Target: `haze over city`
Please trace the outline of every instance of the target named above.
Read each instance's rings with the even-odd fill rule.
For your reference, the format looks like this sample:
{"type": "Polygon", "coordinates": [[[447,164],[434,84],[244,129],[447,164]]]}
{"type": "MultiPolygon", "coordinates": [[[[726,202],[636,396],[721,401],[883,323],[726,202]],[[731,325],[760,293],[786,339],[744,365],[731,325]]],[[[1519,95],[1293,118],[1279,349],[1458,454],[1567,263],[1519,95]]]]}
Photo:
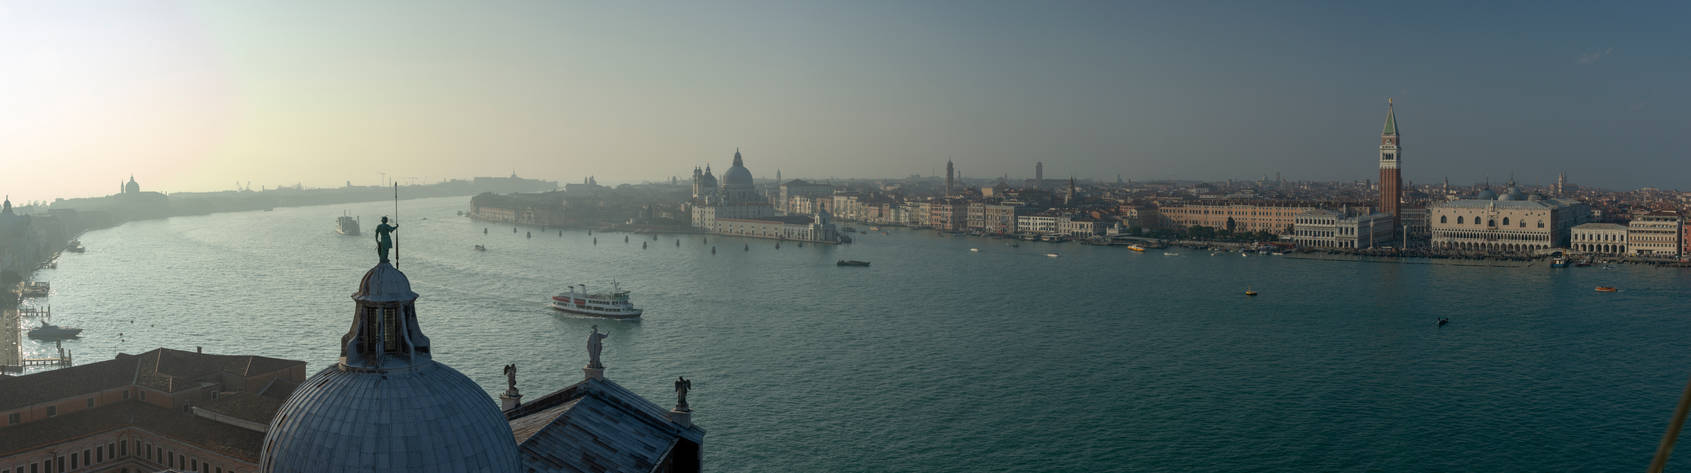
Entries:
{"type": "Polygon", "coordinates": [[[545,179],[627,182],[683,177],[696,165],[726,167],[737,146],[760,176],[883,177],[937,174],[950,157],[965,177],[1030,177],[1034,160],[1045,161],[1047,176],[1147,179],[1251,179],[1276,173],[1299,180],[1357,180],[1371,177],[1386,97],[1394,98],[1404,125],[1406,181],[1506,179],[1548,184],[1560,170],[1582,185],[1685,188],[1691,165],[1675,141],[1691,132],[1685,84],[1691,77],[1685,3],[1370,4],[1097,4],[1056,9],[1029,2],[671,3],[650,4],[393,2],[321,3],[210,2],[41,2],[0,4],[0,188],[21,201],[110,194],[131,174],[164,192],[219,190],[250,181],[257,186],[378,184],[383,172],[404,182],[511,173],[545,179]]]}

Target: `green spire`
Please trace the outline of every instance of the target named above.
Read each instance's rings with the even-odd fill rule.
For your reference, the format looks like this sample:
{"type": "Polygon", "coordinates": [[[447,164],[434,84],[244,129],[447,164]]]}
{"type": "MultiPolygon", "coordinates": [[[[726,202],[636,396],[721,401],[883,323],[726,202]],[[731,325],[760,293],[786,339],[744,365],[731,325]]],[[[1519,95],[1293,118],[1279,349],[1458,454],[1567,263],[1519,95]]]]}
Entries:
{"type": "Polygon", "coordinates": [[[1382,131],[1382,135],[1397,135],[1398,133],[1397,127],[1395,121],[1395,115],[1391,99],[1388,97],[1388,115],[1382,131]]]}

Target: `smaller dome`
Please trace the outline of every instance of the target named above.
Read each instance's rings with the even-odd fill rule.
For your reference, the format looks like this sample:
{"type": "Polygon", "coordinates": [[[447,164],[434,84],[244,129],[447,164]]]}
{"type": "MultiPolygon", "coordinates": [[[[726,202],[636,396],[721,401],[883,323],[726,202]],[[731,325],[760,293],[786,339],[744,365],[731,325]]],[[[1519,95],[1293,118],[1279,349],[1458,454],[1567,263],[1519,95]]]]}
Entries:
{"type": "Polygon", "coordinates": [[[1495,200],[1498,198],[1497,194],[1489,189],[1483,189],[1476,197],[1476,199],[1481,200],[1495,200]]]}
{"type": "Polygon", "coordinates": [[[387,262],[382,262],[371,269],[363,276],[358,291],[352,296],[354,300],[364,302],[394,302],[413,301],[418,298],[418,294],[412,291],[407,277],[387,262]]]}

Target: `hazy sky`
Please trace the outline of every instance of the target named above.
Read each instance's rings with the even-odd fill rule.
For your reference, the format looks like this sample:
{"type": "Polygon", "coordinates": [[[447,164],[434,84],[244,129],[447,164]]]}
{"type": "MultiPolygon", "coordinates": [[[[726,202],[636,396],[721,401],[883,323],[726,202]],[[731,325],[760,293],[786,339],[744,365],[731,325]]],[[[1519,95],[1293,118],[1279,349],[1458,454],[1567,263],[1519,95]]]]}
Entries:
{"type": "Polygon", "coordinates": [[[951,156],[965,176],[1031,176],[1033,160],[1045,160],[1047,176],[1155,178],[1253,178],[1278,171],[1295,180],[1375,178],[1377,139],[1388,95],[1397,100],[1407,180],[1470,183],[1486,177],[1544,183],[1564,168],[1574,183],[1691,189],[1691,155],[1680,142],[1690,137],[1691,2],[1514,3],[1485,6],[1400,2],[1300,5],[1289,2],[767,2],[120,2],[0,1],[0,190],[19,200],[111,193],[133,171],[148,190],[191,191],[302,182],[309,186],[379,183],[380,173],[423,180],[510,173],[575,182],[589,174],[614,182],[685,176],[695,164],[726,167],[737,145],[758,177],[871,177],[934,173],[951,156]]]}

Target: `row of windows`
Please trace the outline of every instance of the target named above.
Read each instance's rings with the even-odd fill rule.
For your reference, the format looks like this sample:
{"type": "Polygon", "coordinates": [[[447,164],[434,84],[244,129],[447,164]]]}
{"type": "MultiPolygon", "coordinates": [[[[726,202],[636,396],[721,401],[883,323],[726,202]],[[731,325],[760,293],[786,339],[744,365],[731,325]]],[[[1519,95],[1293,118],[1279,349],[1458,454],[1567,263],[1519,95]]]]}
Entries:
{"type": "MultiPolygon", "coordinates": [[[[0,467],[0,473],[65,473],[86,468],[92,468],[97,465],[129,456],[129,442],[117,441],[106,444],[103,448],[95,447],[67,455],[62,455],[44,462],[31,463],[27,468],[21,464],[14,467],[0,467]]],[[[201,461],[197,458],[170,451],[158,446],[135,439],[133,443],[138,456],[150,461],[154,461],[168,468],[204,473],[225,473],[223,466],[201,461]]],[[[230,468],[229,473],[236,471],[230,468]]]]}
{"type": "MultiPolygon", "coordinates": [[[[1505,216],[1502,220],[1503,227],[1510,225],[1510,218],[1505,216]]],[[[1465,220],[1463,216],[1457,216],[1456,221],[1457,224],[1464,224],[1465,220]]],[[[1486,221],[1488,226],[1497,226],[1497,221],[1495,219],[1486,221]]],[[[1440,216],[1440,224],[1448,223],[1448,216],[1440,216]]],[[[1536,224],[1536,228],[1545,228],[1543,220],[1538,220],[1536,224]]],[[[1472,219],[1473,224],[1478,225],[1482,223],[1479,216],[1472,219]]],[[[1520,228],[1526,228],[1527,224],[1524,220],[1517,223],[1520,228]]]]}
{"type": "Polygon", "coordinates": [[[1549,239],[1549,235],[1541,233],[1503,233],[1481,232],[1441,232],[1438,236],[1451,239],[1471,239],[1490,240],[1513,241],[1545,241],[1549,239]]]}
{"type": "Polygon", "coordinates": [[[1618,241],[1623,242],[1627,240],[1625,233],[1610,233],[1606,234],[1598,233],[1573,233],[1571,239],[1578,241],[1618,241]]]}

